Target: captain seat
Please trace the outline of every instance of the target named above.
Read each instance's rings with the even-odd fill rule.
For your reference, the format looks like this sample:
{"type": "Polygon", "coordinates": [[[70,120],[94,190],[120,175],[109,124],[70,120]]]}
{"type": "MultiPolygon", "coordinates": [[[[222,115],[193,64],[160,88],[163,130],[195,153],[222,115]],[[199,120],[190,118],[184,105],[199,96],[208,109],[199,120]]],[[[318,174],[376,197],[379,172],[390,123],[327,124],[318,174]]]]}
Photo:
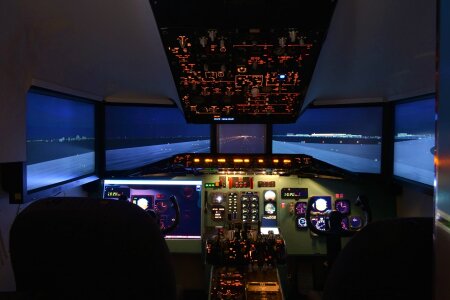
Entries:
{"type": "Polygon", "coordinates": [[[10,231],[10,249],[17,290],[39,299],[176,299],[176,288],[174,272],[169,251],[164,239],[154,219],[143,210],[134,204],[123,201],[83,198],[59,197],[42,199],[31,204],[18,215],[10,231]]]}

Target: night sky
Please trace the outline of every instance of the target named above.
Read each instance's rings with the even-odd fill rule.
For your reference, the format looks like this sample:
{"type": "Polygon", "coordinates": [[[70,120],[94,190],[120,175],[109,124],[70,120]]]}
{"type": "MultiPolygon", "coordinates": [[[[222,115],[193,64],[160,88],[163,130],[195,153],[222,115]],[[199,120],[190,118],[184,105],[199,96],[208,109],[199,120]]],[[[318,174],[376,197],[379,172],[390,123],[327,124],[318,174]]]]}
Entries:
{"type": "Polygon", "coordinates": [[[119,138],[140,138],[171,137],[182,136],[186,137],[193,136],[210,136],[210,125],[187,124],[179,108],[144,107],[130,106],[108,106],[106,109],[106,139],[119,138]]]}
{"type": "Polygon", "coordinates": [[[382,107],[350,107],[346,108],[317,108],[307,109],[299,118],[295,124],[278,124],[273,126],[273,135],[284,135],[287,133],[301,134],[324,133],[336,133],[359,134],[367,136],[381,136],[382,126],[382,107]]]}
{"type": "Polygon", "coordinates": [[[94,123],[94,105],[87,103],[80,102],[29,92],[27,95],[27,140],[45,139],[67,137],[74,137],[78,135],[90,138],[94,138],[95,134],[94,123]]]}
{"type": "Polygon", "coordinates": [[[434,98],[429,99],[400,104],[397,105],[395,111],[395,133],[422,134],[434,134],[435,130],[435,102],[434,98]]]}

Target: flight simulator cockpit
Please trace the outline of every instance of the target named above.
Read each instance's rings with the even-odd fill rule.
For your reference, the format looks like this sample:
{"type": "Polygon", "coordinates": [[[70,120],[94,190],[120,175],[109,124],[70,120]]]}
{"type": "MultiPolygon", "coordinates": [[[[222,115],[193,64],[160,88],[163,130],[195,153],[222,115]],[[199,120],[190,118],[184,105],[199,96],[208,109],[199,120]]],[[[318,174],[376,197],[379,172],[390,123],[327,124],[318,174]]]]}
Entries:
{"type": "Polygon", "coordinates": [[[367,207],[359,205],[364,196],[357,187],[342,182],[345,172],[341,170],[333,174],[329,166],[306,155],[218,155],[189,153],[176,155],[171,158],[171,166],[179,171],[183,168],[187,174],[169,179],[157,179],[146,174],[137,178],[117,179],[103,179],[102,198],[133,202],[145,210],[152,209],[157,214],[161,230],[169,228],[176,222],[178,226],[165,235],[168,246],[177,251],[184,247],[201,254],[209,275],[209,299],[286,299],[282,290],[287,288],[287,263],[289,255],[326,254],[327,240],[322,237],[331,234],[343,237],[353,235],[368,223],[367,207]],[[170,202],[171,197],[177,200],[177,206],[170,202]],[[310,172],[319,172],[322,166],[324,174],[310,172]],[[338,219],[336,228],[335,213],[338,219]]]}
{"type": "MultiPolygon", "coordinates": [[[[30,111],[28,116],[27,163],[24,169],[24,192],[12,194],[11,202],[33,201],[45,197],[59,195],[66,190],[81,186],[83,195],[109,201],[128,202],[143,210],[155,220],[174,258],[190,255],[201,259],[192,271],[205,278],[201,288],[209,299],[288,299],[297,295],[304,282],[312,281],[313,288],[321,290],[328,271],[344,246],[373,220],[395,217],[395,187],[388,179],[394,175],[421,182],[425,187],[432,182],[432,161],[434,152],[432,120],[433,98],[400,103],[390,108],[395,116],[395,128],[386,136],[381,121],[387,108],[382,105],[323,107],[309,107],[293,124],[241,124],[222,122],[215,124],[187,124],[178,108],[174,107],[95,103],[63,96],[33,88],[28,94],[30,111]],[[408,117],[423,118],[422,129],[408,128],[408,117]],[[382,155],[390,146],[393,150],[391,160],[386,160],[382,155]],[[101,135],[96,124],[103,121],[101,135]],[[306,267],[311,269],[299,275],[306,267]],[[306,273],[312,275],[298,279],[306,273]]],[[[183,281],[188,274],[177,275],[183,281]]]]}
{"type": "Polygon", "coordinates": [[[449,208],[445,198],[447,166],[445,136],[448,127],[445,118],[438,123],[436,99],[441,98],[443,61],[442,24],[436,30],[436,3],[421,1],[414,6],[390,1],[234,1],[137,1],[133,4],[116,1],[110,6],[81,4],[66,11],[57,6],[16,5],[10,0],[5,44],[6,74],[2,128],[6,129],[0,164],[0,197],[6,201],[0,207],[0,278],[9,278],[9,282],[0,281],[0,299],[4,287],[44,298],[109,298],[189,300],[262,299],[427,299],[431,297],[433,256],[433,239],[432,229],[449,231],[449,208]],[[77,16],[90,12],[83,24],[77,16]],[[42,25],[42,16],[51,17],[42,25]]]}

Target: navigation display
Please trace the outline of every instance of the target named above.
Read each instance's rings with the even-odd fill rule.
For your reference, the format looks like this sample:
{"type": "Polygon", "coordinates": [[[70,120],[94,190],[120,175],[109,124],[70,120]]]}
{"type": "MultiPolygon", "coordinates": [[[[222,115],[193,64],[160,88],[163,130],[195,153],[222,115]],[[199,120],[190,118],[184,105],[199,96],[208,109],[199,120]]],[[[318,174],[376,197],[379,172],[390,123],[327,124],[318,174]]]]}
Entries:
{"type": "Polygon", "coordinates": [[[27,137],[26,141],[27,159],[26,171],[27,175],[27,191],[34,190],[88,175],[92,175],[95,171],[95,107],[93,103],[69,99],[65,96],[52,93],[48,94],[30,90],[27,94],[27,137]]]}
{"type": "Polygon", "coordinates": [[[381,151],[382,113],[382,107],[345,107],[340,108],[311,108],[306,110],[294,124],[273,124],[272,149],[273,154],[305,154],[347,170],[355,172],[374,173],[380,173],[381,151]]]}
{"type": "Polygon", "coordinates": [[[113,106],[107,106],[105,114],[105,129],[106,135],[105,139],[106,151],[106,170],[110,171],[134,169],[148,164],[153,163],[180,153],[210,153],[210,125],[201,125],[187,124],[179,108],[169,107],[113,106]]]}
{"type": "Polygon", "coordinates": [[[175,216],[175,210],[171,206],[169,198],[173,195],[177,198],[180,209],[180,221],[177,228],[165,237],[169,239],[200,239],[201,235],[201,181],[179,180],[157,180],[135,179],[124,180],[116,179],[106,179],[103,183],[103,198],[107,199],[127,201],[131,202],[139,206],[144,210],[151,209],[159,213],[161,221],[161,226],[167,227],[171,225],[175,216]]]}
{"type": "Polygon", "coordinates": [[[435,101],[433,97],[428,99],[395,105],[395,131],[394,154],[394,175],[426,184],[433,185],[435,176],[434,167],[435,141],[435,101]]]}

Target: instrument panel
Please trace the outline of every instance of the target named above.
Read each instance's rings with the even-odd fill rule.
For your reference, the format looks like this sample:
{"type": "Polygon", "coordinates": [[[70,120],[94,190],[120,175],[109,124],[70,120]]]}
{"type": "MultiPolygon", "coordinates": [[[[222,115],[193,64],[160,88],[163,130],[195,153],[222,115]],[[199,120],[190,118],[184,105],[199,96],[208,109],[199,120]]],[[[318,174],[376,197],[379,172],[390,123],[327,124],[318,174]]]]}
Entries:
{"type": "Polygon", "coordinates": [[[154,179],[105,180],[104,185],[103,197],[117,199],[123,197],[145,209],[149,206],[157,209],[163,216],[171,212],[164,201],[172,194],[178,198],[181,211],[181,218],[177,231],[168,243],[171,251],[180,252],[197,253],[201,251],[201,240],[215,234],[218,228],[224,228],[227,232],[246,231],[253,237],[259,232],[269,232],[280,233],[288,246],[288,252],[293,255],[326,254],[325,238],[312,233],[307,224],[306,213],[309,201],[315,200],[310,219],[318,230],[327,230],[328,220],[326,214],[329,209],[337,211],[346,216],[342,221],[342,229],[356,231],[365,224],[362,211],[354,203],[360,194],[369,195],[369,199],[386,197],[376,184],[365,184],[362,191],[360,184],[344,180],[321,178],[306,178],[295,175],[254,174],[262,170],[249,169],[247,172],[243,170],[217,171],[213,174],[177,177],[167,180],[158,181],[154,179]]]}
{"type": "MultiPolygon", "coordinates": [[[[326,253],[324,238],[311,233],[307,226],[306,213],[308,201],[314,201],[311,221],[320,230],[327,230],[328,219],[322,215],[324,211],[337,210],[346,215],[342,228],[353,230],[360,228],[363,223],[361,218],[362,212],[359,208],[355,206],[355,201],[361,193],[368,193],[367,188],[363,191],[355,184],[340,180],[308,178],[303,178],[293,175],[288,176],[266,175],[238,172],[223,172],[219,174],[202,174],[204,191],[203,195],[206,208],[204,212],[204,236],[214,232],[218,227],[229,228],[243,228],[247,226],[256,231],[260,228],[278,228],[286,242],[289,254],[301,254],[326,253]]],[[[380,192],[374,188],[371,192],[375,195],[380,192]]]]}

